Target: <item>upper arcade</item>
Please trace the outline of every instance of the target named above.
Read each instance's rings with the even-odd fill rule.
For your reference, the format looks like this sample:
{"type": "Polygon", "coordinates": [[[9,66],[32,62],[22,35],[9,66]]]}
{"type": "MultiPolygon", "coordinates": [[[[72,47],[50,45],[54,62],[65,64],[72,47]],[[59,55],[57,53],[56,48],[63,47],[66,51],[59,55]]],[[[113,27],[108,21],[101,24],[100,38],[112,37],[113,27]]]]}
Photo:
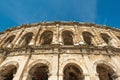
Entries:
{"type": "Polygon", "coordinates": [[[86,23],[72,22],[40,22],[42,23],[32,24],[28,24],[24,25],[14,28],[9,29],[5,31],[0,34],[0,47],[1,49],[8,48],[12,48],[12,49],[16,48],[20,48],[28,46],[41,47],[42,46],[52,47],[50,46],[57,47],[54,45],[57,45],[58,49],[60,46],[65,47],[71,47],[76,48],[77,45],[77,48],[90,48],[92,47],[97,48],[95,47],[102,48],[107,47],[114,49],[118,49],[119,51],[120,43],[120,30],[112,28],[106,26],[102,26],[90,23],[86,23]]]}

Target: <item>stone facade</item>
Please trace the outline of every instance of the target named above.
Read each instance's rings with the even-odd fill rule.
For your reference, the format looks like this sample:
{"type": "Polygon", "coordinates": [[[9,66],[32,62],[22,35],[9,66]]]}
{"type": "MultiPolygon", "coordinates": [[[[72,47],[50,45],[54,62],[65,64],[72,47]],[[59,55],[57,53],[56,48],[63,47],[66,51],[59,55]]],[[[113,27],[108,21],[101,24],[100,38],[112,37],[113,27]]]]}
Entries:
{"type": "Polygon", "coordinates": [[[0,34],[0,80],[120,80],[120,48],[120,30],[111,28],[106,26],[102,26],[94,24],[89,23],[67,22],[41,22],[43,23],[32,24],[22,25],[15,28],[9,29],[1,33],[0,34]]]}

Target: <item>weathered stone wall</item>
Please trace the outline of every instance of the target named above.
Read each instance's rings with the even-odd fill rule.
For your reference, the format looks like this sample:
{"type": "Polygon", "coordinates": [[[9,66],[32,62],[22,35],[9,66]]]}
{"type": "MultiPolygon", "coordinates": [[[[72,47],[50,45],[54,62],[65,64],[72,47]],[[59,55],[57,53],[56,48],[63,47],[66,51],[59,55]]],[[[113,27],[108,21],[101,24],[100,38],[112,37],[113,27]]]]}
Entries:
{"type": "MultiPolygon", "coordinates": [[[[29,25],[24,25],[18,28],[8,30],[0,34],[0,74],[5,71],[5,67],[9,65],[15,65],[17,68],[17,70],[13,77],[13,80],[28,80],[31,78],[27,78],[32,75],[29,73],[32,68],[37,64],[41,63],[47,65],[48,67],[49,72],[47,73],[48,77],[48,80],[63,80],[63,78],[65,74],[64,72],[66,68],[65,68],[68,64],[76,66],[79,66],[83,79],[84,80],[100,80],[99,77],[100,74],[97,71],[97,65],[100,64],[104,64],[110,67],[114,72],[112,75],[113,80],[120,80],[120,52],[120,40],[118,37],[120,33],[120,31],[115,29],[112,29],[108,27],[101,27],[96,25],[84,23],[58,22],[52,22],[50,23],[45,23],[29,25]],[[41,45],[42,36],[46,39],[50,39],[48,35],[43,36],[42,33],[46,32],[44,31],[52,31],[53,33],[52,40],[50,44],[41,45]],[[73,41],[73,45],[64,45],[64,40],[62,34],[65,31],[69,31],[73,33],[69,36],[65,36],[68,41],[68,43],[71,38],[69,37],[72,36],[73,41]],[[92,34],[91,38],[87,37],[86,39],[90,39],[91,45],[86,44],[83,36],[83,32],[86,32],[92,34]],[[23,40],[27,37],[22,38],[25,35],[32,32],[33,34],[32,39],[28,42],[23,40]],[[107,34],[110,38],[108,39],[108,43],[106,43],[102,37],[99,35],[102,33],[107,34]],[[7,43],[6,39],[15,34],[15,38],[11,41],[7,40],[9,41],[7,43]],[[28,45],[20,46],[22,41],[23,42],[28,45]],[[7,44],[5,42],[6,40],[7,44]]],[[[46,40],[46,41],[50,42],[47,40],[46,40]]]]}

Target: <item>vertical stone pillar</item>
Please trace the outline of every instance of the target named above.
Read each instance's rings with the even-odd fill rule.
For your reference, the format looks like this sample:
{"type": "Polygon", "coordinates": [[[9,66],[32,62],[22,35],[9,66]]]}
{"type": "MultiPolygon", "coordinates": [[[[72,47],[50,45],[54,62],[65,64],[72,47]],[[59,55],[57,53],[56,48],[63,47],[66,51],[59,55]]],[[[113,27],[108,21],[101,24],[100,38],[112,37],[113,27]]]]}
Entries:
{"type": "Polygon", "coordinates": [[[41,43],[40,42],[41,36],[42,34],[46,29],[42,26],[40,24],[39,29],[39,30],[37,34],[35,42],[36,44],[36,46],[40,46],[41,43]]]}
{"type": "Polygon", "coordinates": [[[17,41],[24,30],[23,28],[20,32],[19,30],[19,32],[16,36],[12,43],[11,44],[13,48],[16,44],[15,45],[16,41],[17,41]]]}
{"type": "Polygon", "coordinates": [[[5,40],[8,38],[9,34],[9,32],[6,32],[6,36],[5,34],[4,37],[0,42],[0,46],[2,46],[3,45],[5,40]]]}
{"type": "Polygon", "coordinates": [[[34,33],[30,42],[29,45],[35,45],[36,43],[37,38],[41,28],[39,27],[34,33]]]}
{"type": "Polygon", "coordinates": [[[63,44],[62,33],[60,31],[59,42],[62,46],[63,44]]]}
{"type": "Polygon", "coordinates": [[[75,25],[73,26],[75,30],[75,31],[73,39],[74,43],[74,45],[79,45],[80,37],[78,36],[79,32],[77,28],[79,26],[75,25]]]}
{"type": "Polygon", "coordinates": [[[19,41],[21,40],[23,35],[25,34],[23,34],[24,32],[24,27],[22,31],[16,39],[15,44],[14,42],[14,47],[21,45],[18,43],[22,43],[19,41]]]}
{"type": "Polygon", "coordinates": [[[26,44],[26,39],[24,37],[19,44],[20,47],[26,44]]]}
{"type": "Polygon", "coordinates": [[[35,45],[35,39],[37,35],[37,33],[34,33],[30,42],[29,45],[35,45]]]}
{"type": "Polygon", "coordinates": [[[20,37],[22,37],[21,35],[15,43],[14,47],[21,45],[19,44],[21,39],[23,39],[20,37]]]}
{"type": "Polygon", "coordinates": [[[79,41],[78,38],[79,38],[77,34],[78,33],[75,33],[73,39],[74,46],[75,45],[79,45],[79,41]]]}
{"type": "Polygon", "coordinates": [[[20,80],[22,76],[22,74],[24,70],[27,60],[28,62],[28,57],[27,57],[23,59],[22,59],[16,73],[13,79],[14,80],[20,80]]]}
{"type": "Polygon", "coordinates": [[[77,25],[76,30],[77,32],[79,36],[78,35],[79,39],[78,37],[79,42],[78,40],[79,44],[84,45],[85,43],[83,38],[82,31],[80,31],[80,30],[77,25]]]}
{"type": "Polygon", "coordinates": [[[58,24],[56,24],[57,30],[57,35],[56,33],[57,37],[56,37],[58,41],[58,44],[64,45],[63,44],[62,32],[60,32],[60,27],[59,29],[60,25],[58,24]]]}
{"type": "MultiPolygon", "coordinates": [[[[48,80],[58,80],[58,63],[59,65],[58,61],[59,57],[58,59],[58,54],[57,54],[53,56],[53,61],[51,65],[52,68],[53,69],[49,70],[49,75],[48,73],[49,77],[48,80]]],[[[48,65],[48,67],[49,67],[49,66],[48,65]]]]}
{"type": "MultiPolygon", "coordinates": [[[[35,38],[35,45],[37,45],[37,41],[41,40],[40,39],[39,36],[40,38],[39,34],[41,30],[41,25],[39,25],[39,28],[35,38]]],[[[38,41],[38,43],[39,43],[39,42],[38,41]]]]}
{"type": "Polygon", "coordinates": [[[33,35],[31,40],[29,44],[30,45],[35,45],[35,39],[36,35],[37,34],[33,35]]]}
{"type": "Polygon", "coordinates": [[[101,39],[100,33],[101,32],[97,31],[98,30],[93,27],[93,29],[92,29],[94,33],[95,33],[94,38],[98,46],[105,45],[106,45],[106,44],[102,38],[101,39]]]}
{"type": "Polygon", "coordinates": [[[120,46],[120,44],[119,40],[111,30],[109,30],[109,34],[110,34],[112,38],[111,41],[111,45],[116,47],[120,46]]]}
{"type": "Polygon", "coordinates": [[[93,65],[90,60],[88,56],[89,55],[84,55],[84,57],[85,63],[89,72],[90,78],[90,80],[99,80],[97,75],[95,74],[97,74],[95,70],[94,68],[93,70],[93,65]]]}
{"type": "Polygon", "coordinates": [[[63,80],[63,74],[59,74],[59,80],[63,80]]]}
{"type": "Polygon", "coordinates": [[[54,31],[53,35],[53,39],[52,44],[59,44],[59,26],[61,25],[57,24],[56,25],[56,31],[54,31]]]}
{"type": "Polygon", "coordinates": [[[40,43],[41,34],[43,33],[39,32],[36,39],[36,46],[38,46],[42,43],[40,43]]]}
{"type": "Polygon", "coordinates": [[[57,36],[57,32],[54,32],[53,35],[52,44],[58,44],[59,43],[57,39],[58,39],[57,36]]]}

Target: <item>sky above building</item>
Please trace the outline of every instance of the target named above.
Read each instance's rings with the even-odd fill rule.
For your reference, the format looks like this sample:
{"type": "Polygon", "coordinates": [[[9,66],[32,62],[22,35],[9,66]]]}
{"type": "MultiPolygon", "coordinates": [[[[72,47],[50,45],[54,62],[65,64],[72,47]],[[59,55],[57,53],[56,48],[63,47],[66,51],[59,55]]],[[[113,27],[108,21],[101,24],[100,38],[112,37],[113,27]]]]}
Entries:
{"type": "Polygon", "coordinates": [[[117,28],[120,28],[120,0],[0,0],[0,32],[9,28],[11,28],[15,26],[19,26],[23,24],[28,24],[40,22],[47,21],[68,21],[85,22],[94,23],[96,24],[105,25],[117,28]]]}

